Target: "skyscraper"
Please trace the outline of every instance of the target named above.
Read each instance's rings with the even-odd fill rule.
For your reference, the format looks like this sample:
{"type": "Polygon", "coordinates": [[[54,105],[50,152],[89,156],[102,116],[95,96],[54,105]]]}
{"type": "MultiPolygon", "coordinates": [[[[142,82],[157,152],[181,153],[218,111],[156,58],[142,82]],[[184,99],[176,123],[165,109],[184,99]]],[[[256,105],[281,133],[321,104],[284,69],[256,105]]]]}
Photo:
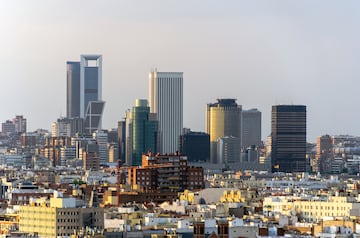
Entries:
{"type": "Polygon", "coordinates": [[[67,106],[66,110],[67,110],[66,114],[67,118],[73,118],[80,117],[80,62],[71,62],[69,61],[65,64],[67,64],[67,106]]]}
{"type": "Polygon", "coordinates": [[[302,105],[277,105],[272,107],[272,129],[271,133],[272,139],[271,157],[272,165],[272,171],[275,172],[279,171],[282,172],[302,172],[306,171],[306,106],[302,105]]]}
{"type": "Polygon", "coordinates": [[[82,118],[84,121],[84,132],[90,134],[96,130],[101,128],[101,122],[104,105],[102,98],[102,55],[81,55],[81,62],[67,62],[67,118],[82,118]]]}
{"type": "Polygon", "coordinates": [[[183,72],[157,72],[156,70],[149,73],[149,95],[150,113],[156,113],[157,120],[159,121],[160,141],[160,148],[159,152],[163,154],[166,153],[173,153],[178,150],[179,140],[183,127],[183,72]]]}
{"type": "Polygon", "coordinates": [[[247,148],[254,145],[258,147],[261,143],[261,112],[256,109],[251,109],[249,110],[243,110],[241,114],[241,138],[242,148],[247,148]]]}
{"type": "Polygon", "coordinates": [[[81,55],[80,68],[80,113],[81,117],[85,117],[85,114],[90,102],[95,101],[102,101],[102,55],[81,55]]]}
{"type": "Polygon", "coordinates": [[[126,160],[127,165],[141,165],[142,161],[142,154],[150,151],[154,153],[158,153],[158,122],[156,119],[155,114],[150,113],[150,109],[148,105],[148,101],[143,99],[137,99],[135,105],[132,109],[132,111],[127,113],[127,119],[126,117],[127,127],[127,131],[126,160]]]}
{"type": "MultiPolygon", "coordinates": [[[[216,163],[220,162],[217,157],[217,143],[219,138],[230,137],[230,136],[238,138],[239,144],[239,149],[241,144],[241,116],[242,106],[237,104],[235,99],[217,99],[218,102],[212,103],[207,104],[206,119],[206,131],[210,136],[210,158],[212,163],[216,163]]],[[[239,153],[240,155],[240,148],[239,153]]]]}

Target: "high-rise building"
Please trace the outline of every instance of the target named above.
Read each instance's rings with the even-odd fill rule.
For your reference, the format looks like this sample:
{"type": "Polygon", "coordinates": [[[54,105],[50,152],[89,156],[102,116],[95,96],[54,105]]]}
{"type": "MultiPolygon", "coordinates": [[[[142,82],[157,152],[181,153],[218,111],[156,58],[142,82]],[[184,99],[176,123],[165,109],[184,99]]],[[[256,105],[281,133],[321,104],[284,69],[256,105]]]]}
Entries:
{"type": "Polygon", "coordinates": [[[15,124],[10,120],[6,120],[6,121],[2,123],[2,133],[7,135],[14,134],[15,132],[15,124]]]}
{"type": "Polygon", "coordinates": [[[71,118],[80,117],[80,62],[71,62],[69,61],[66,63],[67,67],[67,106],[66,110],[67,110],[66,114],[67,118],[71,118]]]}
{"type": "Polygon", "coordinates": [[[243,110],[241,114],[241,143],[242,143],[241,147],[243,148],[247,148],[254,145],[256,146],[260,146],[261,144],[261,112],[256,109],[252,109],[248,110],[243,110]]]}
{"type": "Polygon", "coordinates": [[[331,169],[331,162],[334,157],[333,148],[333,140],[331,136],[329,135],[324,135],[316,138],[316,151],[315,160],[313,163],[313,171],[316,172],[326,173],[330,173],[331,169]]]}
{"type": "Polygon", "coordinates": [[[96,130],[93,134],[93,138],[96,142],[98,146],[99,154],[100,161],[98,162],[102,165],[103,165],[108,162],[108,154],[109,152],[107,144],[108,144],[108,135],[106,130],[96,130]]]}
{"type": "Polygon", "coordinates": [[[126,155],[126,121],[124,120],[120,120],[122,121],[118,121],[118,126],[117,130],[118,134],[119,152],[119,159],[123,162],[121,163],[125,163],[126,158],[125,153],[126,155]]]}
{"type": "Polygon", "coordinates": [[[15,126],[15,132],[18,133],[25,133],[27,130],[27,122],[26,118],[25,118],[21,115],[17,115],[13,120],[13,122],[15,126]]]}
{"type": "Polygon", "coordinates": [[[272,168],[272,172],[304,172],[307,170],[306,153],[306,106],[302,105],[277,105],[272,107],[272,132],[271,130],[272,142],[271,154],[272,168]]]}
{"type": "Polygon", "coordinates": [[[133,110],[126,115],[128,115],[126,119],[127,123],[127,130],[128,128],[127,138],[126,163],[129,165],[141,165],[142,161],[142,154],[150,151],[154,153],[158,153],[158,122],[156,118],[155,114],[151,113],[148,104],[147,100],[141,99],[137,99],[135,105],[132,109],[133,110]]]}
{"type": "MultiPolygon", "coordinates": [[[[218,102],[214,103],[207,104],[206,121],[206,131],[210,136],[210,159],[212,163],[219,163],[217,156],[217,145],[218,139],[223,137],[230,136],[238,138],[239,143],[239,149],[241,144],[241,116],[242,106],[237,104],[235,99],[217,99],[218,102]]],[[[240,149],[239,152],[240,155],[240,149]]]]}
{"type": "Polygon", "coordinates": [[[183,129],[183,72],[157,72],[156,70],[149,73],[149,96],[150,112],[155,113],[159,122],[160,140],[160,153],[173,153],[178,149],[179,139],[183,129]]]}
{"type": "Polygon", "coordinates": [[[67,118],[75,118],[79,117],[84,119],[84,125],[85,129],[84,132],[91,135],[96,130],[101,128],[101,122],[104,105],[105,104],[102,100],[102,55],[81,55],[81,62],[67,62],[67,118]]]}

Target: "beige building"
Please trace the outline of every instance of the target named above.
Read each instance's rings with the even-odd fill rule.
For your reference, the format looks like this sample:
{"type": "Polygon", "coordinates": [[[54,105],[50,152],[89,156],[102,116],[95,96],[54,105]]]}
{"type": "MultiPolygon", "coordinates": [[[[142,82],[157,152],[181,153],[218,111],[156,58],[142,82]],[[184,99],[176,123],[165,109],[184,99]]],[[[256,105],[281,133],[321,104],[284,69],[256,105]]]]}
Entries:
{"type": "Polygon", "coordinates": [[[271,197],[264,198],[263,207],[264,213],[270,216],[289,215],[293,212],[298,215],[300,220],[311,221],[320,221],[326,218],[341,218],[353,216],[359,216],[360,212],[360,203],[351,197],[334,196],[324,197],[300,198],[296,197],[275,196],[271,197]]]}
{"type": "Polygon", "coordinates": [[[20,206],[19,217],[19,231],[33,234],[37,233],[39,237],[57,237],[70,236],[77,232],[77,233],[88,228],[95,228],[99,231],[103,230],[104,226],[104,212],[103,208],[92,207],[90,208],[76,207],[76,203],[74,198],[64,198],[51,198],[50,201],[46,199],[39,199],[30,202],[30,205],[24,206],[20,206]]]}

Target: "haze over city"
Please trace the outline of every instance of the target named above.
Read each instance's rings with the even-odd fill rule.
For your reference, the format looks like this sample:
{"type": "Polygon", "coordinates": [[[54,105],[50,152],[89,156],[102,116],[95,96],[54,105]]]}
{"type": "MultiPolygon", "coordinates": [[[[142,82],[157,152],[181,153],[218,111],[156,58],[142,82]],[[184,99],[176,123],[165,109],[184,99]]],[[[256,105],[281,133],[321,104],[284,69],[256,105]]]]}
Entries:
{"type": "Polygon", "coordinates": [[[3,103],[0,109],[0,122],[21,113],[27,118],[29,131],[39,128],[49,129],[53,121],[66,113],[66,61],[78,61],[81,54],[101,54],[103,58],[103,99],[106,103],[103,120],[103,128],[113,128],[123,116],[125,111],[133,106],[136,98],[148,98],[148,72],[155,67],[160,71],[184,71],[184,126],[196,131],[204,131],[206,103],[214,102],[218,98],[235,98],[244,109],[257,108],[262,112],[263,139],[270,133],[271,106],[278,104],[301,104],[307,106],[307,139],[314,142],[316,136],[324,134],[360,134],[358,123],[360,113],[357,109],[360,70],[357,66],[360,56],[360,35],[358,29],[360,3],[356,1],[231,1],[105,1],[4,1],[0,9],[0,27],[2,34],[0,45],[2,54],[0,75],[2,88],[0,99],[3,103]]]}

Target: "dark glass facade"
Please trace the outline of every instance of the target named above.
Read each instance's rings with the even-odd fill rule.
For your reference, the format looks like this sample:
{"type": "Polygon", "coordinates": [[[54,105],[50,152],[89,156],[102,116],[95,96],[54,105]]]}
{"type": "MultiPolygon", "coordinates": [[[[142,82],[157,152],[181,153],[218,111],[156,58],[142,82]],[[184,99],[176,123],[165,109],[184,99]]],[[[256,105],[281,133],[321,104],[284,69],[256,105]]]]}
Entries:
{"type": "Polygon", "coordinates": [[[158,136],[158,121],[154,120],[150,120],[149,115],[150,117],[150,107],[141,105],[133,107],[132,112],[132,150],[133,154],[132,159],[132,165],[142,165],[142,154],[150,151],[154,153],[158,152],[157,144],[158,136]]]}
{"type": "Polygon", "coordinates": [[[84,82],[84,106],[85,110],[86,110],[89,104],[89,102],[94,101],[98,101],[98,67],[85,67],[85,78],[86,80],[84,82]]]}
{"type": "Polygon", "coordinates": [[[272,138],[271,154],[272,168],[272,172],[304,172],[307,170],[306,159],[306,106],[300,105],[278,105],[272,107],[272,130],[271,134],[272,138]]]}
{"type": "Polygon", "coordinates": [[[180,136],[180,141],[179,150],[183,155],[187,156],[188,161],[191,162],[200,162],[198,161],[206,162],[210,162],[210,135],[206,133],[200,132],[190,132],[180,136]]]}
{"type": "Polygon", "coordinates": [[[80,62],[67,62],[67,113],[66,111],[67,118],[71,118],[80,117],[80,62]]]}

